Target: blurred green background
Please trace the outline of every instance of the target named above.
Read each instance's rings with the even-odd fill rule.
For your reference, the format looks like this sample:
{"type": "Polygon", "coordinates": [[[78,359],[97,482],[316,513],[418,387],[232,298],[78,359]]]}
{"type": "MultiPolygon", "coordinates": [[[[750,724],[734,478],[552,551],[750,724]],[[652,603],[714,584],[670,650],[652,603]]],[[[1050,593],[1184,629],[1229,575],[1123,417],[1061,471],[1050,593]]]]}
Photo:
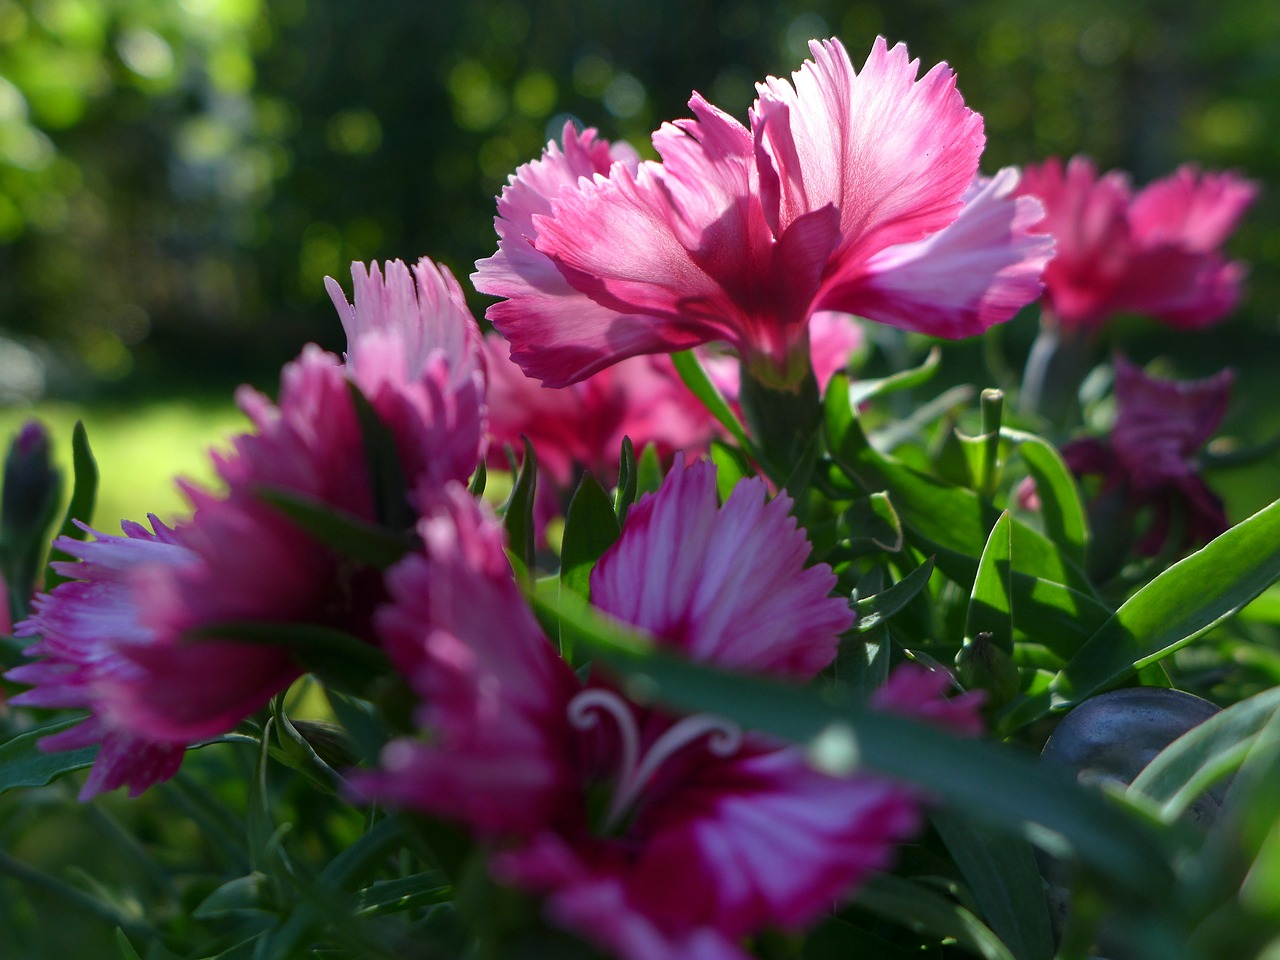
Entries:
{"type": "MultiPolygon", "coordinates": [[[[1204,375],[1229,362],[1245,368],[1230,428],[1254,440],[1280,426],[1269,391],[1280,331],[1280,218],[1272,183],[1280,166],[1280,5],[1254,0],[1189,5],[1176,0],[897,0],[893,3],[759,0],[590,0],[385,1],[374,6],[325,0],[0,0],[0,426],[7,437],[33,406],[51,417],[65,450],[74,417],[84,416],[105,470],[101,526],[113,529],[116,516],[178,509],[167,476],[176,472],[205,476],[204,446],[237,424],[230,390],[245,380],[273,393],[280,365],[309,340],[340,350],[341,332],[321,285],[326,273],[346,282],[349,261],[431,255],[464,276],[493,249],[493,197],[515,165],[534,156],[569,115],[644,149],[657,122],[684,115],[692,88],[744,118],[757,79],[797,68],[811,37],[839,35],[859,65],[877,33],[906,44],[925,66],[948,60],[968,103],[987,118],[986,169],[1082,151],[1144,183],[1186,161],[1241,169],[1264,184],[1263,196],[1230,247],[1254,266],[1247,301],[1213,336],[1171,335],[1151,325],[1132,325],[1126,349],[1140,361],[1168,352],[1183,375],[1204,375]]],[[[1003,335],[1015,361],[1035,332],[1030,312],[1003,335]]]]}

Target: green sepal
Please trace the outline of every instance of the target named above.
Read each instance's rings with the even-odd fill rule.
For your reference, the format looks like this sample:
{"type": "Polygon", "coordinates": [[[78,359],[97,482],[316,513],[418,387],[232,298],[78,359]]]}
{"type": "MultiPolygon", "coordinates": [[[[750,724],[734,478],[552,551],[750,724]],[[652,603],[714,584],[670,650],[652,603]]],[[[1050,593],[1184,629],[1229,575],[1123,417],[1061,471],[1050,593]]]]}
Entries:
{"type": "MultiPolygon", "coordinates": [[[[77,422],[73,431],[72,445],[73,483],[71,498],[58,536],[83,541],[87,535],[86,530],[76,524],[76,520],[88,527],[92,522],[97,494],[99,473],[82,420],[77,422]]],[[[70,579],[49,566],[45,579],[45,592],[70,579]]],[[[49,553],[49,561],[69,561],[75,558],[54,547],[49,553]]]]}

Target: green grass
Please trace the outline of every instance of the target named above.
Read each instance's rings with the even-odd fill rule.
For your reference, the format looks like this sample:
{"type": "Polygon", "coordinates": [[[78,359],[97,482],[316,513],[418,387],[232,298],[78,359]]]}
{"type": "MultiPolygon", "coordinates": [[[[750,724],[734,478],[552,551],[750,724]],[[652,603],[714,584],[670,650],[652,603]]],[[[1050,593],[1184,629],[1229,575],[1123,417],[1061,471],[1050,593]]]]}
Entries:
{"type": "Polygon", "coordinates": [[[64,499],[70,494],[71,434],[76,420],[83,420],[99,468],[100,484],[93,525],[105,532],[118,532],[120,519],[144,519],[151,512],[167,522],[190,512],[185,501],[173,482],[179,475],[207,485],[215,480],[208,454],[210,446],[227,447],[230,436],[245,429],[247,422],[227,397],[226,402],[202,402],[185,399],[159,401],[130,406],[85,408],[61,402],[44,403],[28,409],[0,408],[0,436],[6,448],[25,420],[40,419],[51,432],[56,461],[66,476],[64,499]]]}

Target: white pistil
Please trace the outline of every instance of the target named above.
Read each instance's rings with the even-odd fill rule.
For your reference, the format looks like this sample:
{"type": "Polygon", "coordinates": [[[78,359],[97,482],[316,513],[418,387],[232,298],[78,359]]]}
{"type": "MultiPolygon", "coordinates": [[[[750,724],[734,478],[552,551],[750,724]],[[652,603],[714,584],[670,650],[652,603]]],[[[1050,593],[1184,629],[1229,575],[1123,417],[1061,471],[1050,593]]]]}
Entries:
{"type": "Polygon", "coordinates": [[[743,735],[738,725],[726,719],[707,714],[699,714],[683,718],[662,733],[641,758],[639,743],[640,738],[635,716],[630,705],[615,692],[599,688],[589,688],[578,693],[568,704],[568,718],[575,729],[586,731],[598,725],[598,714],[607,714],[614,719],[622,741],[614,792],[603,828],[605,833],[611,833],[625,818],[646,786],[663,764],[682,748],[706,735],[708,750],[715,756],[724,758],[733,755],[741,746],[743,735]]]}

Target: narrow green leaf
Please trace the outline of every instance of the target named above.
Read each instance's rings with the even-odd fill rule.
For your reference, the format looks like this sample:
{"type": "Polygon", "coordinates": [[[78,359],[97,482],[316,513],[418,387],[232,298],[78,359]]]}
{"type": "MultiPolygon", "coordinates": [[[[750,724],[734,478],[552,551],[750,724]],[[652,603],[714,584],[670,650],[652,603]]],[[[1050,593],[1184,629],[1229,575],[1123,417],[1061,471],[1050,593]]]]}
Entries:
{"type": "Polygon", "coordinates": [[[1217,537],[1211,543],[1161,573],[1126,601],[1066,665],[1053,684],[1055,703],[1067,707],[1119,683],[1136,670],[1181,648],[1255,598],[1280,577],[1280,500],[1217,537]]]}
{"type": "Polygon", "coordinates": [[[415,909],[425,905],[447,902],[453,898],[454,889],[439,870],[430,870],[391,880],[377,881],[360,891],[358,906],[359,914],[371,916],[396,913],[415,909]]]}
{"type": "Polygon", "coordinates": [[[887,918],[913,931],[941,939],[953,939],[960,947],[986,960],[1016,960],[996,935],[970,912],[934,890],[919,883],[888,874],[872,874],[853,897],[856,905],[887,918]]]}
{"type": "MultiPolygon", "coordinates": [[[[940,348],[934,346],[930,351],[923,363],[917,367],[901,371],[890,376],[878,379],[861,380],[848,387],[848,403],[856,407],[871,399],[922,385],[930,380],[940,367],[942,354],[940,348]]],[[[847,378],[839,377],[843,382],[848,383],[847,378]]]]}
{"type": "Polygon", "coordinates": [[[869,960],[922,960],[920,951],[899,946],[842,918],[828,917],[820,922],[805,940],[802,955],[803,960],[853,960],[860,957],[869,960]]]}
{"type": "Polygon", "coordinates": [[[534,568],[536,549],[536,532],[534,516],[536,489],[537,462],[534,449],[527,437],[523,437],[524,458],[504,511],[504,525],[508,539],[508,549],[522,564],[526,575],[531,575],[534,568]]]}
{"type": "Polygon", "coordinates": [[[87,747],[69,751],[47,753],[40,750],[37,744],[43,738],[70,728],[81,722],[82,718],[56,723],[17,735],[0,745],[0,793],[16,788],[44,786],[67,773],[86,768],[92,764],[97,753],[97,747],[87,747]]]}
{"type": "Polygon", "coordinates": [[[1178,818],[1197,796],[1220,781],[1238,767],[1258,734],[1280,711],[1280,688],[1273,688],[1226,708],[1198,725],[1166,747],[1135,777],[1127,791],[1132,794],[1145,796],[1160,805],[1162,818],[1170,822],[1178,818]]]}
{"type": "Polygon", "coordinates": [[[712,440],[709,450],[709,457],[716,466],[716,475],[717,493],[721,502],[727,501],[739,480],[753,473],[745,456],[741,451],[718,440],[712,440]]]}
{"type": "Polygon", "coordinates": [[[934,568],[934,562],[931,556],[921,565],[888,588],[873,595],[865,597],[859,596],[854,605],[858,615],[855,629],[863,633],[877,628],[888,619],[901,610],[925,588],[934,568]]]}
{"type": "Polygon", "coordinates": [[[661,463],[656,447],[653,443],[648,443],[642,451],[637,466],[637,496],[657,491],[661,485],[664,475],[661,463]]]}
{"type": "Polygon", "coordinates": [[[383,525],[396,529],[412,527],[415,517],[408,500],[408,484],[401,464],[395,436],[354,381],[349,380],[348,385],[361,431],[362,440],[377,517],[383,525]]]}
{"type": "Polygon", "coordinates": [[[362,518],[336,509],[325,503],[283,488],[258,487],[256,495],[286,515],[301,528],[345,557],[381,569],[386,569],[398,562],[413,545],[412,537],[408,534],[370,523],[362,518]]]}
{"type": "Polygon", "coordinates": [[[590,594],[589,581],[590,573],[599,557],[617,540],[620,530],[614,503],[589,471],[584,473],[568,507],[562,543],[560,580],[562,589],[567,589],[587,598],[590,594]]]}
{"type": "MultiPolygon", "coordinates": [[[[841,377],[832,379],[827,392],[827,429],[831,455],[841,469],[865,490],[887,490],[895,506],[908,540],[924,554],[936,555],[938,568],[949,578],[967,586],[975,580],[980,559],[996,517],[973,491],[947,484],[879,453],[870,444],[848,405],[848,388],[841,377]]],[[[1093,597],[1093,589],[1084,573],[1045,537],[1014,518],[1011,522],[1011,552],[1017,561],[1010,580],[1012,602],[1026,626],[1034,625],[1035,636],[1018,637],[1048,646],[1066,660],[1109,618],[1111,612],[1093,597]]]]}
{"type": "Polygon", "coordinates": [[[1037,493],[1041,506],[1041,516],[1047,536],[1077,565],[1084,566],[1088,545],[1088,522],[1077,483],[1058,451],[1045,440],[1031,433],[1005,428],[1000,433],[1015,443],[1031,477],[1035,481],[1037,493]]]}
{"type": "MultiPolygon", "coordinates": [[[[92,523],[99,478],[98,469],[82,421],[77,421],[73,433],[73,485],[71,497],[59,535],[78,540],[86,539],[86,531],[76,524],[76,519],[87,526],[92,523]]],[[[57,573],[51,566],[46,573],[44,590],[48,591],[71,578],[57,573]]],[[[74,558],[60,550],[51,549],[49,561],[68,561],[74,558]]]]}
{"type": "Polygon", "coordinates": [[[233,913],[249,911],[265,911],[271,907],[271,899],[266,876],[258,871],[224,882],[196,906],[191,915],[197,919],[207,919],[233,913]]]}
{"type": "Polygon", "coordinates": [[[629,436],[624,436],[621,447],[618,487],[615,504],[616,521],[619,527],[625,522],[629,509],[637,497],[638,468],[633,444],[629,436]]]}
{"type": "Polygon", "coordinates": [[[1040,875],[1032,848],[1025,839],[944,810],[931,813],[931,820],[959,869],[989,927],[1018,960],[1050,960],[1054,953],[1054,940],[1040,875]]]}
{"type": "Polygon", "coordinates": [[[673,365],[684,383],[714,417],[734,438],[751,457],[759,462],[758,451],[743,425],[722,395],[712,382],[693,351],[687,350],[671,354],[673,365]]]}
{"type": "Polygon", "coordinates": [[[884,551],[894,553],[900,552],[904,546],[904,534],[901,520],[888,494],[880,491],[861,498],[852,502],[842,517],[842,526],[848,535],[850,547],[856,552],[884,551]]]}
{"type": "Polygon", "coordinates": [[[966,642],[971,642],[981,633],[988,633],[992,642],[1005,652],[1012,653],[1014,636],[1014,617],[1011,599],[1011,582],[1013,565],[1011,519],[1006,510],[992,529],[978,566],[967,615],[965,633],[966,642]]]}
{"type": "Polygon", "coordinates": [[[141,960],[141,958],[134,948],[122,929],[118,928],[115,931],[116,944],[119,951],[120,960],[141,960]]]}
{"type": "MultiPolygon", "coordinates": [[[[703,712],[728,717],[747,727],[815,748],[839,740],[865,767],[915,784],[963,814],[1007,830],[1035,823],[1066,840],[1078,858],[1115,883],[1138,894],[1160,897],[1172,878],[1162,836],[1097,793],[1081,787],[1065,774],[1040,767],[1032,758],[996,743],[960,739],[913,721],[860,708],[851,695],[797,687],[758,676],[731,675],[666,654],[636,630],[608,621],[571,596],[572,603],[560,603],[559,614],[575,630],[575,644],[590,649],[620,674],[627,694],[641,702],[655,701],[688,712],[703,712]]],[[[543,591],[533,597],[535,605],[554,604],[556,598],[543,591]]],[[[1045,840],[1043,830],[1032,839],[1045,840]]]]}
{"type": "Polygon", "coordinates": [[[487,467],[484,460],[480,460],[477,464],[475,471],[468,486],[468,490],[471,495],[476,497],[480,497],[484,494],[487,484],[487,467]]]}

